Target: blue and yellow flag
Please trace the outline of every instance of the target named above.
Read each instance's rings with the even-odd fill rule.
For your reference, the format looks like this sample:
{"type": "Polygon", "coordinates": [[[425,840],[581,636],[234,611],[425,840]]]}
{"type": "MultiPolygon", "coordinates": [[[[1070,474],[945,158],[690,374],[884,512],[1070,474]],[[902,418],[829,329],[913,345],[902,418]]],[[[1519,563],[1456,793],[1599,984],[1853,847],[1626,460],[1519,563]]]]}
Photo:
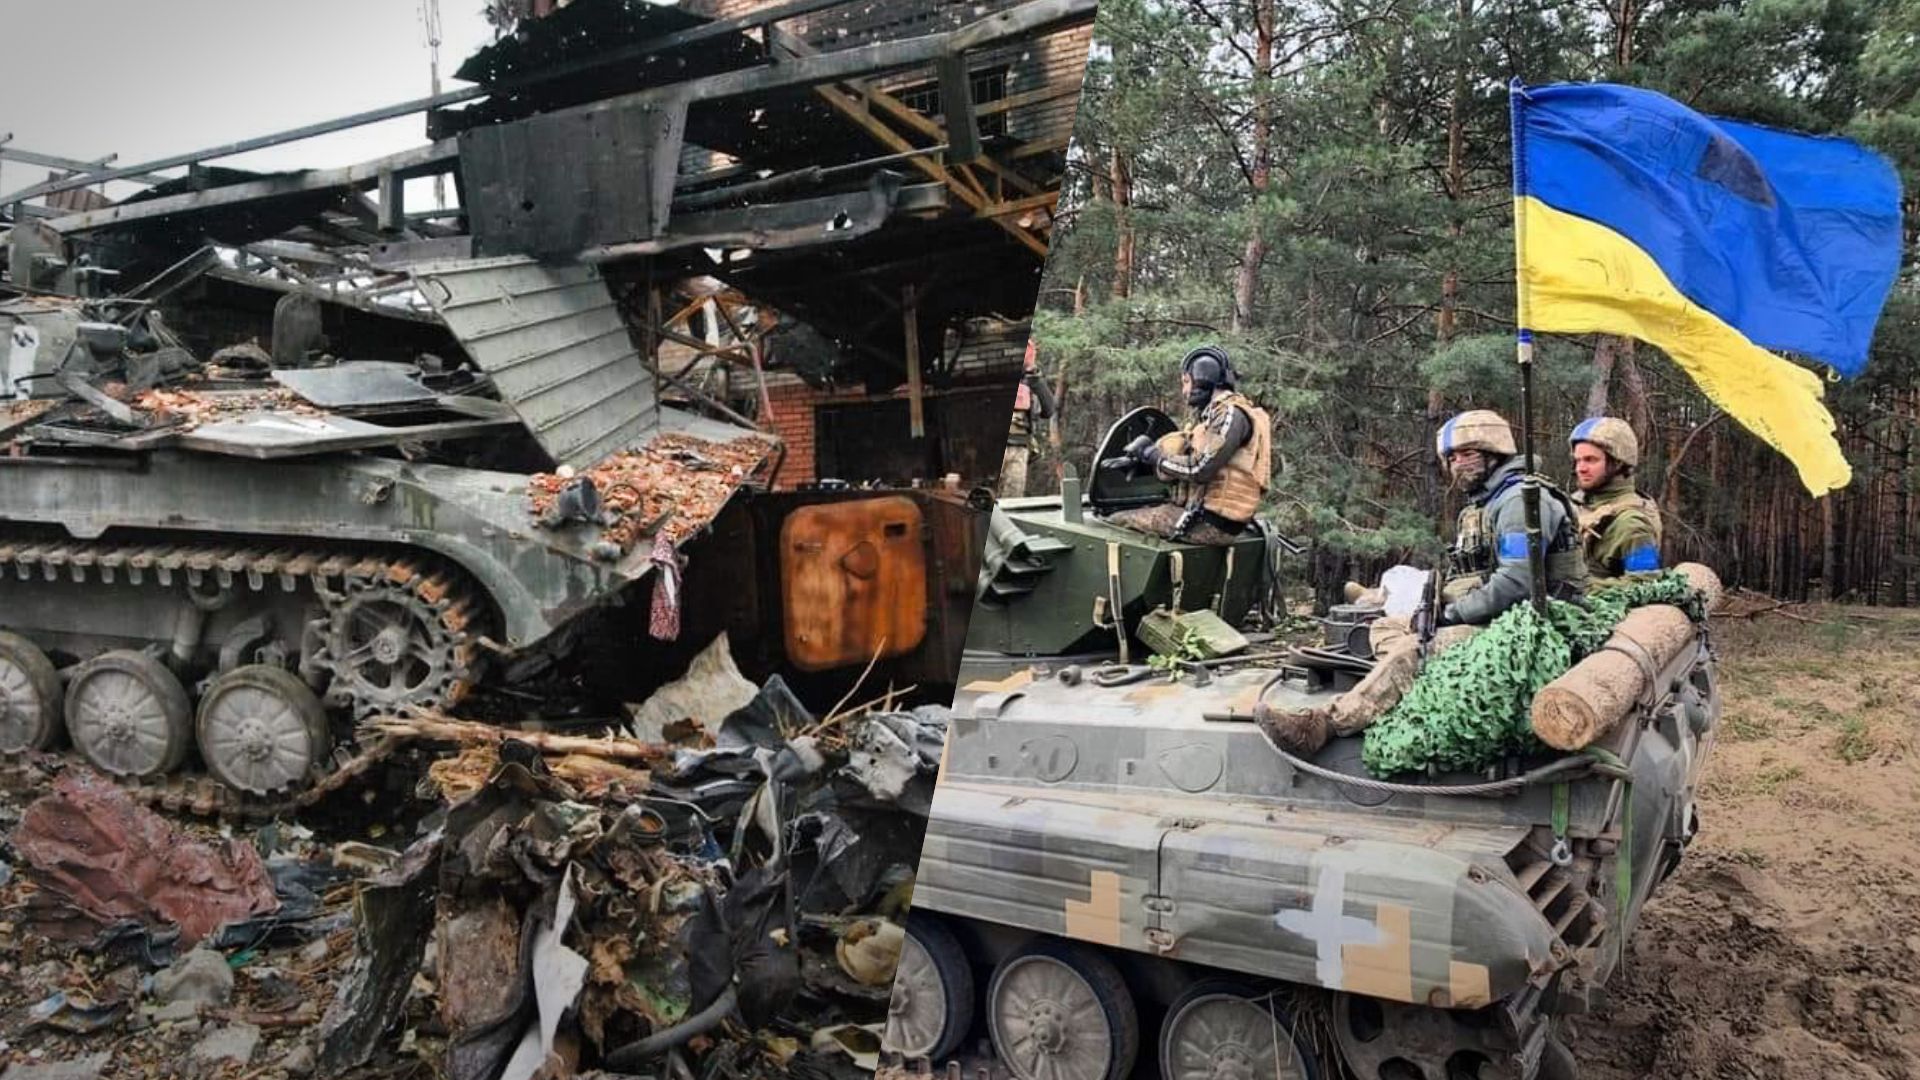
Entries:
{"type": "Polygon", "coordinates": [[[1574,83],[1525,88],[1516,81],[1512,91],[1519,316],[1522,329],[1568,333],[1611,333],[1635,338],[1666,351],[1716,404],[1791,460],[1815,496],[1848,484],[1852,472],[1836,440],[1819,375],[1774,353],[1798,353],[1852,377],[1864,367],[1872,334],[1900,265],[1900,181],[1889,163],[1853,141],[1797,134],[1703,116],[1658,93],[1619,85],[1574,83]]]}

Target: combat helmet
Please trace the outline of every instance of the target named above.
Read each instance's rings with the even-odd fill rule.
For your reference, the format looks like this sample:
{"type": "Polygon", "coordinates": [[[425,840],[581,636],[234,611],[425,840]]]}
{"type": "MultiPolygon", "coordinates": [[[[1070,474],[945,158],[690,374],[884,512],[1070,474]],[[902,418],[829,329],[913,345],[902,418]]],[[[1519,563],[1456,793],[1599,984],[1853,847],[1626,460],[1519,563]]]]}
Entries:
{"type": "Polygon", "coordinates": [[[1623,465],[1638,466],[1638,448],[1637,439],[1630,425],[1622,419],[1603,416],[1584,420],[1573,429],[1568,438],[1570,448],[1581,442],[1591,443],[1623,465]]]}
{"type": "Polygon", "coordinates": [[[1443,462],[1453,451],[1474,450],[1501,456],[1511,456],[1518,452],[1511,428],[1504,418],[1491,410],[1471,410],[1457,415],[1446,422],[1439,430],[1436,437],[1436,452],[1443,462]]]}
{"type": "Polygon", "coordinates": [[[1224,349],[1216,345],[1206,345],[1191,350],[1181,361],[1181,374],[1191,378],[1192,386],[1188,403],[1197,408],[1203,406],[1210,400],[1217,389],[1235,389],[1235,377],[1229,356],[1224,349]]]}

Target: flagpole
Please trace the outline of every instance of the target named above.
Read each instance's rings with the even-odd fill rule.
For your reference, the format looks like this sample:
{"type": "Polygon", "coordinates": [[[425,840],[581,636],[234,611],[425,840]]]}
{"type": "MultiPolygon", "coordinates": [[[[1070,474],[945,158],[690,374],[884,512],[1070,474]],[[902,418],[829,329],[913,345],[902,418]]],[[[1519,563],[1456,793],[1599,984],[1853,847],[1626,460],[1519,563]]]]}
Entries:
{"type": "Polygon", "coordinates": [[[1534,390],[1533,335],[1530,325],[1530,299],[1526,276],[1526,230],[1518,199],[1526,192],[1526,162],[1523,114],[1527,91],[1517,76],[1509,84],[1513,155],[1514,225],[1516,297],[1516,352],[1521,378],[1521,414],[1523,469],[1522,497],[1525,514],[1527,548],[1533,607],[1544,620],[1547,614],[1547,580],[1541,522],[1539,483],[1535,477],[1533,407],[1534,390]]]}

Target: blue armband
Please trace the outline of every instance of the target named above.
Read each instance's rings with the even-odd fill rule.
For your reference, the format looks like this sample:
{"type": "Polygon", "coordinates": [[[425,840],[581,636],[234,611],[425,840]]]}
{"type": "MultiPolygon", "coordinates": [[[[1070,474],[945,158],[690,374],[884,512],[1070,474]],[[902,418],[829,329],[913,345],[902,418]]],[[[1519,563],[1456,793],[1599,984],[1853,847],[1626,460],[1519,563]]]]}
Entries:
{"type": "Polygon", "coordinates": [[[1626,555],[1623,561],[1624,570],[1631,573],[1652,572],[1661,569],[1660,553],[1656,545],[1648,543],[1635,548],[1626,555]]]}

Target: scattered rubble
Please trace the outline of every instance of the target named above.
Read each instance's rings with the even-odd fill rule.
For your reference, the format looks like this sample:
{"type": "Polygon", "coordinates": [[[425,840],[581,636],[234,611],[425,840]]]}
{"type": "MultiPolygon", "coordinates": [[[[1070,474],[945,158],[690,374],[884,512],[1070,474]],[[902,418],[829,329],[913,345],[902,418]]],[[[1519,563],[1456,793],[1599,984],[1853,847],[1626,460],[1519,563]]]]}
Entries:
{"type": "Polygon", "coordinates": [[[279,905],[265,865],[255,848],[237,841],[214,843],[190,841],[177,826],[135,803],[125,792],[91,772],[73,769],[58,777],[52,793],[30,805],[11,841],[24,860],[26,873],[43,887],[36,897],[42,902],[28,917],[52,936],[75,936],[108,929],[127,919],[149,927],[166,923],[178,927],[180,943],[190,947],[224,924],[272,912],[279,905]]]}
{"type": "Polygon", "coordinates": [[[18,968],[3,999],[11,1076],[81,1080],[100,1075],[376,1075],[420,1061],[451,1080],[501,1080],[669,1072],[680,1075],[859,1077],[876,1053],[924,816],[945,731],[942,712],[849,711],[817,719],[777,675],[758,687],[740,677],[719,639],[686,679],[630,712],[657,727],[647,735],[521,732],[433,715],[381,719],[377,728],[394,739],[439,749],[417,790],[433,807],[412,826],[353,822],[352,835],[323,839],[305,826],[280,821],[250,834],[168,822],[80,767],[61,770],[0,846],[20,876],[0,886],[0,901],[28,916],[0,928],[18,968]]]}
{"type": "Polygon", "coordinates": [[[213,949],[197,948],[186,954],[169,968],[154,977],[153,992],[156,1001],[163,1005],[187,1005],[197,1010],[199,1005],[221,1006],[231,999],[235,983],[234,973],[222,955],[213,949]]]}
{"type": "Polygon", "coordinates": [[[282,412],[303,415],[318,415],[320,410],[306,403],[293,391],[282,389],[204,391],[185,388],[147,390],[134,397],[132,403],[135,408],[151,415],[153,425],[177,425],[183,430],[190,430],[206,422],[264,412],[282,412]]]}
{"type": "Polygon", "coordinates": [[[244,1067],[253,1060],[261,1038],[261,1028],[245,1023],[235,1023],[212,1031],[193,1047],[191,1059],[215,1067],[227,1061],[244,1067]]]}
{"type": "Polygon", "coordinates": [[[603,537],[623,553],[632,549],[640,538],[662,533],[676,545],[713,519],[735,490],[763,466],[773,449],[770,441],[752,434],[721,443],[686,435],[668,434],[655,438],[644,449],[617,453],[578,474],[565,467],[560,472],[535,474],[528,482],[533,511],[542,521],[552,521],[569,506],[563,496],[582,480],[590,481],[598,502],[611,522],[603,537]]]}
{"type": "Polygon", "coordinates": [[[0,1080],[98,1080],[105,1075],[106,1068],[113,1055],[109,1053],[95,1053],[71,1061],[40,1063],[17,1063],[8,1067],[4,1073],[0,1073],[0,1080]]]}

